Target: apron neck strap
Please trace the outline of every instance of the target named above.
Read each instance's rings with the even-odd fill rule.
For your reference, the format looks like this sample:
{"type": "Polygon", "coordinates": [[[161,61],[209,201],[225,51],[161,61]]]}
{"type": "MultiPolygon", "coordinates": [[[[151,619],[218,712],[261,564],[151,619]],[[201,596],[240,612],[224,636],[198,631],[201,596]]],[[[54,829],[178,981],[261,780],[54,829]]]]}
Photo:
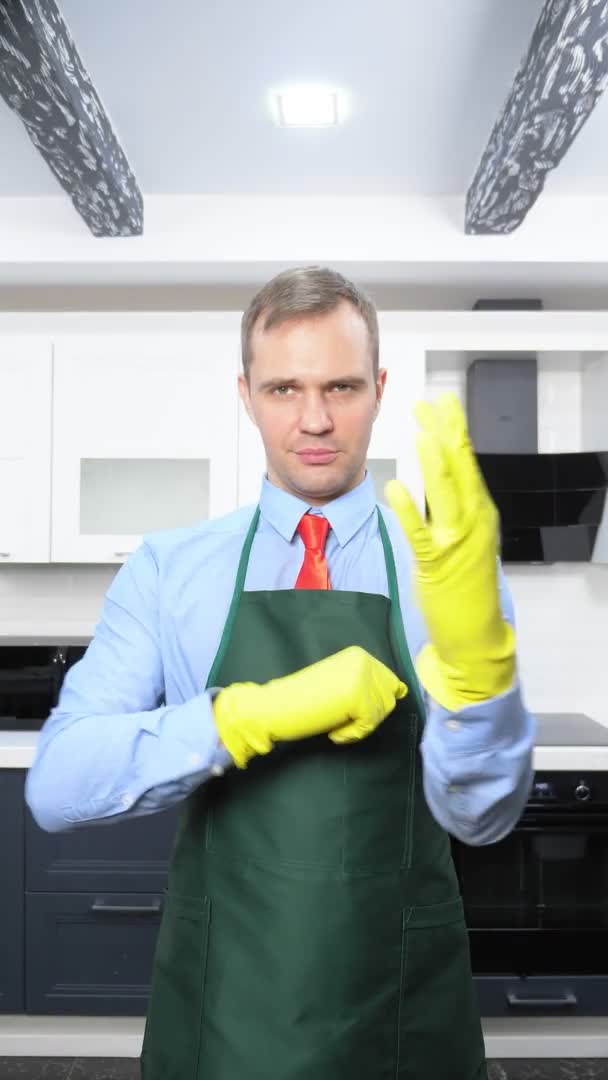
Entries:
{"type": "Polygon", "coordinates": [[[246,576],[250,554],[260,515],[260,508],[258,504],[254,513],[246,535],[240,557],[234,589],[220,645],[207,680],[207,688],[214,687],[217,674],[221,667],[231,637],[246,576]]]}
{"type": "Polygon", "coordinates": [[[404,630],[399,596],[397,575],[393,551],[384,519],[379,507],[377,507],[378,526],[384,552],[390,603],[390,629],[394,653],[401,663],[402,669],[402,676],[415,702],[419,716],[422,720],[425,715],[425,709],[419,684],[409,652],[404,630]]]}

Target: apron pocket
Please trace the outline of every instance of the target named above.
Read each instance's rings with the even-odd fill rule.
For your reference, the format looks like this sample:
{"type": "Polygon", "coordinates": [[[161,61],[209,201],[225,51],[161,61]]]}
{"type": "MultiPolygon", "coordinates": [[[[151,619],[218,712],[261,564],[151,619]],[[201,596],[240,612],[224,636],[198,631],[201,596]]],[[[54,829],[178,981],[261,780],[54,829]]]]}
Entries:
{"type": "Polygon", "coordinates": [[[484,1046],[477,999],[471,973],[469,942],[461,898],[444,903],[408,909],[403,912],[400,1007],[396,1080],[485,1080],[486,1074],[484,1046]]]}
{"type": "Polygon", "coordinates": [[[141,1058],[143,1080],[197,1080],[201,1040],[203,1003],[209,935],[210,905],[208,898],[201,899],[173,893],[167,895],[156,947],[152,985],[141,1058]]]}

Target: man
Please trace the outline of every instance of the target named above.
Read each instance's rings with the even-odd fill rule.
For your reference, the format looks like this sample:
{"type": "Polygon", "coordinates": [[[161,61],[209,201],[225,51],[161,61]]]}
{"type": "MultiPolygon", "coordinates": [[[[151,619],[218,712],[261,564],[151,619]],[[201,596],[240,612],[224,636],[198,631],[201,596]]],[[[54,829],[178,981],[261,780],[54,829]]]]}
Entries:
{"type": "Polygon", "coordinates": [[[142,1058],[143,1080],[480,1080],[486,1073],[462,910],[447,832],[475,845],[492,842],[509,832],[526,802],[531,778],[532,723],[518,690],[511,605],[497,561],[497,514],[480,478],[458,404],[451,398],[418,407],[420,457],[431,518],[424,523],[406,490],[395,480],[386,488],[392,510],[377,506],[364,461],[387,378],[378,361],[378,329],[375,308],[350,282],[331,270],[313,267],[283,272],[259,292],[243,317],[241,397],[263,440],[268,464],[259,503],[215,521],[150,536],[120,570],[108,591],[100,623],[84,658],[68,674],[58,706],[46,723],[26,793],[39,825],[51,831],[120,815],[150,813],[183,800],[158,946],[142,1058]]]}

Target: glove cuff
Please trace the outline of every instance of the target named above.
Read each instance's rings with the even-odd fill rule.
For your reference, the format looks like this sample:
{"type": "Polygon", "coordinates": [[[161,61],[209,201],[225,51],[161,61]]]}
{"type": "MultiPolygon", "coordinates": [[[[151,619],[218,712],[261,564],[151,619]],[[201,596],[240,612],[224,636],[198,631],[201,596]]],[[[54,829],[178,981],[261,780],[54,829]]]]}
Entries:
{"type": "Polygon", "coordinates": [[[512,687],[516,670],[515,647],[515,632],[509,624],[504,623],[504,636],[500,647],[482,656],[465,658],[456,665],[443,661],[434,645],[429,642],[416,657],[415,668],[421,683],[432,698],[449,711],[456,711],[506,693],[512,687]]]}
{"type": "Polygon", "coordinates": [[[272,748],[272,740],[268,734],[260,730],[251,716],[254,711],[251,697],[261,688],[254,684],[240,684],[236,683],[220,691],[213,703],[213,709],[216,726],[221,741],[230,754],[238,768],[244,769],[249,761],[254,755],[268,753],[272,748]],[[246,707],[249,699],[249,709],[246,707]]]}

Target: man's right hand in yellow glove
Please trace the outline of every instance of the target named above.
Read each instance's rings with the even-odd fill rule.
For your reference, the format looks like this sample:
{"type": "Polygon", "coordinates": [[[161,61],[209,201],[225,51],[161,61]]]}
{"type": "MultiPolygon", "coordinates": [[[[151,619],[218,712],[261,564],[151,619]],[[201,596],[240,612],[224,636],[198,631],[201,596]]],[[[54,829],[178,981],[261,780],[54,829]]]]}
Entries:
{"type": "Polygon", "coordinates": [[[212,704],[219,737],[238,767],[244,768],[253,755],[269,753],[275,742],[297,740],[326,733],[334,743],[351,743],[366,737],[394,710],[397,701],[407,693],[407,688],[389,668],[359,646],[351,646],[293,673],[260,685],[255,683],[235,683],[220,691],[212,704]]]}

